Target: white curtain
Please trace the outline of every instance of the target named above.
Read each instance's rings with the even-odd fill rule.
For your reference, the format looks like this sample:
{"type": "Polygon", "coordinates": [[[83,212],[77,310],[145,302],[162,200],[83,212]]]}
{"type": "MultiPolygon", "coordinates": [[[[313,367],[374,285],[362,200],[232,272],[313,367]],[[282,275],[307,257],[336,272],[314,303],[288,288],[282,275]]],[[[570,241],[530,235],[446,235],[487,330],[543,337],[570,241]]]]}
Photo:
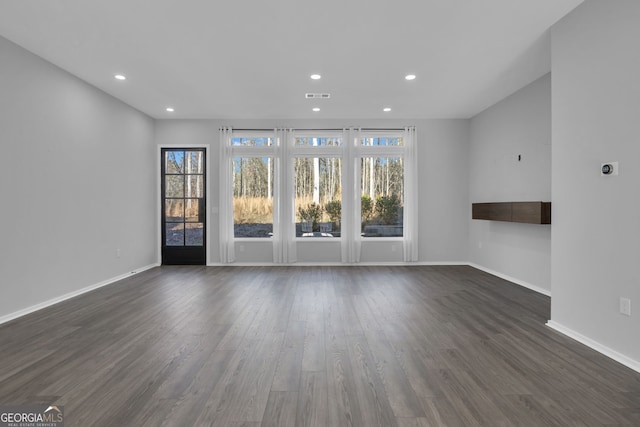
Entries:
{"type": "Polygon", "coordinates": [[[232,165],[231,144],[232,128],[222,127],[220,130],[220,154],[219,177],[219,239],[220,263],[232,263],[235,259],[234,232],[233,201],[233,182],[232,165]]]}
{"type": "Polygon", "coordinates": [[[345,153],[343,165],[343,177],[350,177],[351,185],[345,185],[348,181],[342,183],[343,194],[342,221],[343,219],[342,240],[342,262],[347,263],[356,263],[360,262],[360,257],[362,240],[360,218],[361,207],[360,188],[360,159],[356,154],[361,136],[360,129],[351,128],[344,132],[345,153]]]}
{"type": "Polygon", "coordinates": [[[293,160],[290,156],[290,152],[289,148],[293,145],[293,129],[276,129],[275,132],[278,145],[276,159],[276,169],[277,173],[276,180],[274,184],[273,255],[274,263],[292,263],[297,261],[297,254],[295,235],[295,213],[294,201],[291,195],[294,194],[293,160]]]}
{"type": "Polygon", "coordinates": [[[343,128],[342,136],[344,147],[344,152],[342,166],[342,178],[341,187],[342,191],[341,210],[342,214],[341,221],[341,235],[343,236],[341,240],[341,261],[344,263],[354,263],[352,254],[353,252],[353,246],[352,241],[347,237],[353,234],[354,215],[350,214],[355,211],[353,200],[353,186],[346,185],[349,181],[344,178],[353,175],[353,168],[354,162],[348,159],[352,159],[351,154],[353,151],[352,131],[343,128]]]}
{"type": "Polygon", "coordinates": [[[405,145],[405,166],[404,189],[405,193],[404,200],[403,252],[403,258],[405,262],[413,262],[418,261],[418,184],[417,161],[417,135],[415,127],[406,127],[404,131],[403,137],[405,145]]]}

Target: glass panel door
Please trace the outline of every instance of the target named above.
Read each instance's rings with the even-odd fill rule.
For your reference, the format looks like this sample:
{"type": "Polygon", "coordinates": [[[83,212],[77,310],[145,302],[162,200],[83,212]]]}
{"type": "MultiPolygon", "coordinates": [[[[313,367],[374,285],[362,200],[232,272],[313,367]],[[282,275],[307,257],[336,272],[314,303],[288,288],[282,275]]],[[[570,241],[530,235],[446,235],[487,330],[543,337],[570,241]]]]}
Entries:
{"type": "Polygon", "coordinates": [[[204,265],[206,261],[206,191],[205,184],[206,180],[205,149],[163,148],[161,161],[162,223],[162,265],[204,265]]]}

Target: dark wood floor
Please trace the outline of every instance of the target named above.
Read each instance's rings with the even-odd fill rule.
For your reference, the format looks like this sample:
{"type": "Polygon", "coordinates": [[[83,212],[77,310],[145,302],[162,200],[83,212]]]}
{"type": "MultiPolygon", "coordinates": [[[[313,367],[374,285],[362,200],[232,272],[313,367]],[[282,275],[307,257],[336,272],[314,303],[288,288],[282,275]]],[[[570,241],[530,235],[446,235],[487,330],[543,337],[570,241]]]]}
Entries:
{"type": "Polygon", "coordinates": [[[64,404],[67,426],[198,426],[202,425],[327,426],[501,426],[640,425],[640,375],[544,326],[550,311],[550,299],[469,267],[167,267],[157,268],[0,326],[0,404],[64,404]]]}

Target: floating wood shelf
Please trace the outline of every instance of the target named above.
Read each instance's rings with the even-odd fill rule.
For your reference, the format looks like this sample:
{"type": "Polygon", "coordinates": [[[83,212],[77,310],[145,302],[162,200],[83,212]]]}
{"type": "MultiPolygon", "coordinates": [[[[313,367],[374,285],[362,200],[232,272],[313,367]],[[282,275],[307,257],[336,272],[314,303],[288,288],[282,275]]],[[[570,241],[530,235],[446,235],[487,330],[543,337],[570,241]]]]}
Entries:
{"type": "Polygon", "coordinates": [[[551,224],[551,202],[509,202],[487,203],[472,203],[472,219],[500,221],[524,223],[537,224],[551,224]]]}

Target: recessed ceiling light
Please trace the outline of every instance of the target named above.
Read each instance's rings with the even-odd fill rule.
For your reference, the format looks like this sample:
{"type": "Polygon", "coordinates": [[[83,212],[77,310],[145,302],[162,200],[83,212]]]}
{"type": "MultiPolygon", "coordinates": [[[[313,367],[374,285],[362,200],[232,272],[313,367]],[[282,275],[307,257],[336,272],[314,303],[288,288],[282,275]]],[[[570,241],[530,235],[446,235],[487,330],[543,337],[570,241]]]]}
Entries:
{"type": "Polygon", "coordinates": [[[115,76],[114,74],[114,78],[118,80],[126,80],[126,77],[124,75],[120,74],[116,74],[115,76]]]}
{"type": "Polygon", "coordinates": [[[320,110],[320,108],[316,107],[315,106],[312,110],[315,112],[319,112],[320,110]]]}
{"type": "Polygon", "coordinates": [[[391,110],[391,108],[390,107],[386,107],[382,110],[385,112],[390,112],[391,110]]]}
{"type": "Polygon", "coordinates": [[[405,76],[405,79],[408,80],[414,80],[416,77],[417,76],[413,74],[409,74],[405,76]]]}
{"type": "Polygon", "coordinates": [[[173,112],[175,111],[174,108],[170,107],[167,107],[166,110],[168,112],[173,112]]]}
{"type": "Polygon", "coordinates": [[[314,80],[318,80],[321,79],[321,75],[319,74],[313,74],[309,77],[314,80]]]}

